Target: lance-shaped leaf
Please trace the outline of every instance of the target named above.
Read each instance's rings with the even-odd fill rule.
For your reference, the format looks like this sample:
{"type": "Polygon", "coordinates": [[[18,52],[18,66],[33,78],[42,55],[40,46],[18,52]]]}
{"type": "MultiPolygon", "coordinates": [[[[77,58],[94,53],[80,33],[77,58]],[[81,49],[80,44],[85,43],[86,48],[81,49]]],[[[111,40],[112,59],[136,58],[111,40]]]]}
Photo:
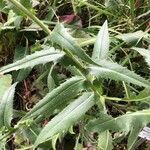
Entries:
{"type": "Polygon", "coordinates": [[[90,66],[89,69],[91,72],[93,74],[98,77],[104,78],[108,79],[107,78],[114,80],[123,81],[145,87],[150,89],[150,82],[149,82],[143,78],[131,71],[124,67],[123,67],[116,63],[114,63],[107,61],[104,60],[99,63],[102,66],[90,66]]]}
{"type": "Polygon", "coordinates": [[[68,128],[79,120],[94,104],[94,94],[92,93],[84,93],[83,95],[69,105],[60,113],[51,120],[45,127],[41,132],[37,138],[35,144],[34,144],[36,148],[39,144],[40,144],[50,139],[55,135],[59,133],[62,133],[63,131],[68,129],[68,128]]]}
{"type": "Polygon", "coordinates": [[[1,68],[0,67],[0,72],[1,74],[16,70],[22,69],[24,68],[31,67],[31,68],[35,66],[35,65],[49,63],[47,62],[56,61],[58,59],[59,59],[65,54],[59,51],[57,51],[52,47],[49,48],[45,49],[41,51],[36,52],[33,54],[27,56],[22,59],[17,61],[13,63],[8,65],[1,68]]]}
{"type": "Polygon", "coordinates": [[[123,2],[120,0],[105,0],[105,6],[114,10],[113,13],[115,12],[116,14],[116,10],[117,12],[119,7],[120,9],[120,5],[123,5],[123,2]]]}
{"type": "Polygon", "coordinates": [[[41,115],[49,115],[56,109],[62,108],[68,104],[68,102],[72,100],[78,93],[84,89],[84,85],[85,79],[84,79],[80,77],[73,77],[62,84],[58,87],[53,90],[49,93],[33,107],[33,109],[27,113],[23,119],[26,119],[31,117],[35,117],[41,115]]]}
{"type": "Polygon", "coordinates": [[[5,126],[9,128],[11,127],[10,123],[11,125],[11,121],[13,113],[13,101],[15,90],[16,84],[18,83],[14,83],[11,87],[6,90],[3,96],[1,101],[0,102],[0,127],[1,127],[5,126]]]}
{"type": "Polygon", "coordinates": [[[90,132],[97,132],[101,133],[107,130],[109,130],[119,132],[124,132],[129,133],[127,132],[131,131],[128,142],[129,140],[128,146],[130,150],[133,146],[135,141],[133,138],[134,137],[136,139],[138,135],[138,133],[142,127],[146,126],[149,122],[150,124],[150,109],[146,109],[148,110],[144,110],[135,112],[129,112],[124,115],[120,116],[116,118],[114,118],[106,114],[100,114],[99,119],[97,119],[90,121],[86,127],[90,132]]]}
{"type": "Polygon", "coordinates": [[[91,60],[91,59],[78,44],[75,40],[68,32],[66,28],[64,28],[63,24],[57,24],[52,33],[50,37],[51,37],[51,40],[55,43],[56,43],[62,47],[66,49],[71,51],[72,54],[73,52],[73,54],[78,56],[80,58],[86,62],[88,62],[92,64],[94,64],[96,63],[91,60]]]}
{"type": "Polygon", "coordinates": [[[150,66],[150,50],[142,48],[132,47],[132,49],[137,51],[138,52],[143,56],[144,56],[145,59],[148,65],[150,66]]]}
{"type": "Polygon", "coordinates": [[[129,33],[121,34],[116,36],[116,38],[118,38],[130,45],[135,44],[141,40],[145,35],[146,34],[142,31],[135,31],[137,32],[129,33]]]}
{"type": "Polygon", "coordinates": [[[0,102],[2,98],[3,96],[3,95],[7,89],[11,86],[12,80],[11,75],[7,74],[8,75],[0,75],[0,86],[1,84],[0,91],[0,102]]]}
{"type": "Polygon", "coordinates": [[[106,97],[106,100],[108,98],[109,100],[120,101],[124,101],[128,102],[135,101],[142,101],[140,102],[144,103],[142,102],[147,103],[149,104],[150,98],[150,89],[145,89],[142,91],[137,95],[132,96],[131,94],[130,98],[125,98],[127,97],[123,98],[109,97],[106,97]]]}
{"type": "Polygon", "coordinates": [[[133,127],[132,128],[130,132],[130,134],[128,138],[128,145],[127,143],[128,150],[133,150],[134,145],[138,137],[139,133],[141,130],[142,129],[140,125],[138,124],[137,124],[133,127]]]}
{"type": "Polygon", "coordinates": [[[102,150],[112,150],[113,148],[112,142],[112,138],[110,133],[107,129],[107,131],[105,131],[99,134],[98,139],[98,148],[102,150]]]}
{"type": "MultiPolygon", "coordinates": [[[[42,127],[41,129],[39,125],[37,125],[34,121],[31,125],[29,122],[30,126],[25,126],[27,127],[23,126],[20,126],[16,133],[15,134],[15,138],[17,139],[21,139],[21,141],[25,141],[28,140],[32,143],[34,143],[38,135],[42,129],[42,127]]],[[[28,122],[27,123],[28,125],[28,122]]]]}
{"type": "Polygon", "coordinates": [[[130,96],[130,99],[126,99],[126,98],[123,100],[130,101],[139,101],[143,102],[144,101],[148,101],[149,103],[150,99],[150,90],[149,89],[145,89],[138,94],[139,95],[134,96],[130,96]]]}
{"type": "Polygon", "coordinates": [[[108,25],[106,20],[105,22],[101,28],[99,32],[95,43],[94,46],[92,57],[93,60],[99,60],[106,59],[108,55],[109,47],[109,40],[108,25]]]}
{"type": "MultiPolygon", "coordinates": [[[[13,63],[14,62],[15,62],[19,60],[24,58],[28,53],[29,55],[29,49],[26,47],[21,46],[17,46],[15,50],[14,57],[13,63]]],[[[23,69],[16,72],[13,72],[12,76],[13,75],[14,82],[15,81],[21,81],[25,79],[30,73],[32,69],[33,68],[25,68],[27,69],[23,69]]]]}
{"type": "Polygon", "coordinates": [[[86,127],[89,131],[94,132],[99,132],[99,133],[103,132],[107,130],[124,132],[128,132],[134,127],[138,124],[138,126],[144,126],[150,122],[150,109],[146,109],[148,110],[144,110],[135,112],[129,112],[124,115],[120,116],[116,118],[114,118],[106,114],[101,114],[99,117],[99,119],[95,119],[89,122],[87,126],[86,127]]]}

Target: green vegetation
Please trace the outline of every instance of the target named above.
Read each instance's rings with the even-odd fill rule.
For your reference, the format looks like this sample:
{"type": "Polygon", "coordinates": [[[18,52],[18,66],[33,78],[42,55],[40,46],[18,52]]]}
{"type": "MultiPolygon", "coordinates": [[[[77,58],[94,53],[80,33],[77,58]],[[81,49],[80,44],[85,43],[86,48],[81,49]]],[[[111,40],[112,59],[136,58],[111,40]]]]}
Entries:
{"type": "Polygon", "coordinates": [[[70,150],[81,150],[90,148],[93,150],[119,150],[126,149],[130,150],[138,148],[139,150],[149,148],[149,144],[143,143],[138,139],[138,135],[142,128],[149,125],[150,121],[150,59],[150,4],[149,0],[104,0],[100,1],[96,0],[25,0],[0,0],[0,81],[1,85],[0,92],[0,149],[30,150],[34,149],[43,150],[61,149],[70,150]]]}

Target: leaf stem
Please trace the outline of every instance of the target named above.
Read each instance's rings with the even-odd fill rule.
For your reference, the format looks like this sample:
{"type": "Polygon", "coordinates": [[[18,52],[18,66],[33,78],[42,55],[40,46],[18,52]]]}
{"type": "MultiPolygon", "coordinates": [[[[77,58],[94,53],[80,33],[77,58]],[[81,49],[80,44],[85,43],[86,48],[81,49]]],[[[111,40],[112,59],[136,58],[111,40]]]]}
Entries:
{"type": "Polygon", "coordinates": [[[28,150],[34,147],[34,145],[32,145],[30,146],[19,149],[15,149],[18,150],[28,150]]]}
{"type": "Polygon", "coordinates": [[[45,31],[49,36],[51,34],[51,30],[40,20],[27,9],[21,4],[17,1],[15,0],[7,0],[10,2],[18,9],[28,16],[29,17],[43,29],[43,31],[45,31]]]}
{"type": "Polygon", "coordinates": [[[70,51],[66,50],[64,50],[67,55],[77,64],[81,74],[86,80],[88,83],[92,91],[93,89],[94,93],[100,97],[101,97],[101,95],[97,89],[95,87],[90,80],[87,75],[87,72],[85,68],[82,64],[82,63],[78,61],[70,51]]]}
{"type": "Polygon", "coordinates": [[[123,99],[115,97],[111,97],[103,96],[104,98],[108,100],[119,101],[123,101],[123,99]]]}
{"type": "MultiPolygon", "coordinates": [[[[92,38],[88,39],[79,43],[81,47],[89,45],[95,43],[96,39],[97,38],[92,38]]],[[[78,40],[80,40],[79,38],[78,40]]]]}
{"type": "Polygon", "coordinates": [[[130,99],[130,95],[128,89],[128,88],[125,82],[123,80],[123,85],[126,95],[127,99],[130,99]]]}

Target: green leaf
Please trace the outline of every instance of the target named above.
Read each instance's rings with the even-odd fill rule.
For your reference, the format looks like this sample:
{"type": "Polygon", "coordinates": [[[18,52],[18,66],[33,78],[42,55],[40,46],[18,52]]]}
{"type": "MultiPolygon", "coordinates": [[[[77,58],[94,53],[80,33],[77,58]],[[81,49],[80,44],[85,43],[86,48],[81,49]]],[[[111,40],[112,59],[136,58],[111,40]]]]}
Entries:
{"type": "Polygon", "coordinates": [[[49,115],[56,109],[61,108],[67,105],[80,91],[84,89],[84,84],[85,80],[83,78],[79,77],[73,77],[62,84],[58,87],[53,90],[44,97],[40,102],[35,105],[31,111],[27,113],[23,119],[25,119],[38,116],[41,115],[49,115]]]}
{"type": "Polygon", "coordinates": [[[110,132],[107,130],[99,134],[98,139],[98,149],[103,150],[112,150],[113,148],[112,142],[112,138],[110,132]]]}
{"type": "Polygon", "coordinates": [[[141,126],[140,127],[138,123],[134,125],[131,130],[130,134],[128,138],[128,146],[127,144],[128,150],[134,150],[133,147],[134,149],[134,145],[138,137],[139,133],[141,130],[142,129],[141,126]]]}
{"type": "Polygon", "coordinates": [[[24,7],[28,9],[28,10],[33,8],[31,2],[33,0],[20,0],[20,2],[24,7]]]}
{"type": "MultiPolygon", "coordinates": [[[[5,150],[6,149],[5,145],[6,147],[7,139],[5,137],[4,139],[0,141],[0,148],[1,150],[5,150]]],[[[0,131],[0,139],[2,139],[3,135],[2,131],[0,131]]]]}
{"type": "Polygon", "coordinates": [[[141,48],[133,47],[131,48],[134,50],[135,50],[141,54],[145,59],[148,65],[150,66],[150,50],[148,49],[141,48]]]}
{"type": "Polygon", "coordinates": [[[150,109],[148,109],[144,110],[135,112],[128,112],[124,115],[114,118],[106,114],[100,114],[99,119],[95,119],[89,122],[86,127],[90,132],[96,132],[101,133],[108,130],[119,132],[124,132],[129,133],[127,132],[131,131],[130,134],[128,141],[128,148],[131,149],[132,149],[137,138],[138,134],[140,130],[141,129],[149,123],[150,123],[150,109]]]}
{"type": "Polygon", "coordinates": [[[63,131],[68,129],[68,128],[79,120],[94,104],[94,94],[92,93],[84,93],[83,95],[69,105],[60,113],[56,116],[46,125],[37,138],[37,139],[34,145],[36,147],[40,144],[50,139],[55,135],[59,133],[62,133],[63,131]]]}
{"type": "Polygon", "coordinates": [[[76,139],[74,150],[83,150],[83,144],[81,144],[79,140],[80,140],[80,135],[81,137],[80,133],[76,139]]]}
{"type": "MultiPolygon", "coordinates": [[[[29,0],[16,0],[22,5],[29,11],[33,14],[35,15],[35,11],[32,6],[32,3],[31,2],[33,1],[29,0]]],[[[7,1],[7,9],[12,10],[16,13],[14,14],[18,14],[17,15],[26,17],[25,13],[19,10],[11,1],[7,1]]]]}
{"type": "Polygon", "coordinates": [[[48,78],[47,82],[48,80],[47,84],[48,82],[48,86],[49,92],[53,90],[54,89],[56,85],[55,86],[55,82],[53,78],[49,72],[48,78]]]}
{"type": "Polygon", "coordinates": [[[31,68],[35,66],[35,65],[49,63],[47,62],[55,61],[59,59],[64,56],[64,53],[60,52],[61,51],[57,51],[52,47],[47,47],[47,48],[41,51],[36,52],[33,54],[29,55],[24,58],[13,63],[6,66],[0,68],[0,72],[1,74],[6,73],[12,71],[21,69],[31,67],[31,68]]]}
{"type": "Polygon", "coordinates": [[[118,38],[130,45],[138,43],[144,36],[146,34],[142,31],[135,31],[137,32],[129,33],[122,34],[115,36],[118,38]]]}
{"type": "Polygon", "coordinates": [[[83,144],[77,143],[75,148],[73,149],[76,150],[83,150],[83,144]]]}
{"type": "Polygon", "coordinates": [[[106,20],[105,22],[101,28],[98,34],[96,41],[94,45],[94,51],[93,49],[92,59],[95,60],[107,59],[108,55],[109,47],[109,40],[108,25],[106,20]]]}
{"type": "Polygon", "coordinates": [[[134,101],[142,101],[140,102],[144,103],[142,102],[147,103],[149,104],[150,96],[150,89],[145,89],[142,91],[137,95],[131,95],[130,98],[124,97],[126,98],[122,98],[110,97],[104,97],[106,96],[102,97],[105,99],[105,98],[110,100],[119,101],[131,102],[134,101]]]}
{"type": "MultiPolygon", "coordinates": [[[[28,76],[32,69],[30,68],[25,68],[27,69],[22,69],[16,72],[13,72],[13,77],[14,81],[18,82],[16,81],[22,81],[23,80],[28,76]]],[[[28,49],[26,47],[28,46],[25,47],[21,46],[17,46],[15,50],[14,58],[14,62],[24,58],[28,53],[28,49]]]]}
{"type": "Polygon", "coordinates": [[[116,12],[117,11],[119,10],[116,8],[120,8],[121,5],[124,5],[122,1],[120,0],[105,0],[105,6],[109,8],[114,9],[112,10],[116,12]]]}
{"type": "Polygon", "coordinates": [[[34,7],[40,4],[39,0],[32,0],[32,7],[34,7]]]}
{"type": "MultiPolygon", "coordinates": [[[[14,59],[13,60],[14,62],[19,60],[26,56],[28,53],[28,47],[27,49],[28,44],[26,47],[24,47],[20,45],[19,45],[15,48],[14,59]]],[[[28,42],[27,40],[26,42],[28,42]]]]}
{"type": "Polygon", "coordinates": [[[64,28],[63,24],[57,24],[52,33],[50,37],[53,42],[56,43],[62,47],[66,49],[71,51],[72,54],[73,52],[73,54],[78,56],[80,58],[86,62],[88,62],[94,64],[96,63],[91,60],[91,59],[78,44],[75,40],[68,32],[66,28],[64,28]]]}
{"type": "Polygon", "coordinates": [[[136,84],[136,85],[145,87],[150,89],[150,82],[149,82],[143,78],[131,71],[124,67],[123,67],[116,63],[114,63],[107,61],[104,60],[98,64],[102,66],[94,66],[94,65],[89,67],[89,69],[91,73],[92,74],[98,77],[104,78],[108,79],[107,78],[114,80],[120,81],[124,81],[130,83],[136,84]]]}
{"type": "Polygon", "coordinates": [[[0,11],[4,12],[3,11],[3,10],[5,6],[5,1],[4,0],[0,0],[0,11]]]}
{"type": "Polygon", "coordinates": [[[57,150],[56,149],[57,140],[59,139],[59,134],[55,135],[52,139],[52,144],[53,150],[57,150]]]}
{"type": "Polygon", "coordinates": [[[99,132],[99,133],[103,132],[107,130],[116,131],[125,132],[129,132],[134,126],[138,124],[139,127],[143,127],[144,126],[150,122],[150,109],[148,109],[144,110],[135,112],[128,112],[124,115],[114,118],[106,114],[100,114],[99,119],[97,119],[90,121],[86,127],[89,131],[94,132],[99,132]]]}
{"type": "Polygon", "coordinates": [[[139,101],[143,102],[144,101],[149,101],[150,99],[150,90],[144,89],[146,90],[141,91],[138,95],[134,96],[131,96],[129,100],[125,99],[127,101],[139,101]]]}
{"type": "Polygon", "coordinates": [[[54,89],[56,85],[54,79],[53,80],[52,73],[53,69],[56,64],[53,64],[50,69],[48,76],[47,81],[49,92],[50,92],[54,89]]]}
{"type": "Polygon", "coordinates": [[[40,125],[37,125],[35,122],[30,125],[28,125],[25,127],[26,126],[21,127],[20,126],[17,132],[16,131],[16,135],[15,139],[16,141],[19,140],[21,137],[22,142],[19,143],[19,141],[18,141],[18,145],[24,141],[28,140],[32,143],[34,143],[37,137],[41,130],[42,129],[38,126],[40,125]]]}
{"type": "Polygon", "coordinates": [[[6,90],[11,86],[12,80],[11,75],[7,74],[8,75],[0,75],[0,86],[1,84],[0,91],[0,102],[6,90]]]}
{"type": "Polygon", "coordinates": [[[16,84],[18,83],[14,83],[10,88],[6,90],[0,103],[0,119],[1,117],[0,122],[0,127],[6,126],[6,127],[10,128],[11,126],[11,121],[13,114],[13,101],[15,90],[16,84]]]}
{"type": "Polygon", "coordinates": [[[16,27],[19,27],[22,20],[22,17],[21,16],[17,16],[11,9],[8,14],[7,20],[8,21],[4,23],[3,26],[3,27],[7,27],[16,25],[16,27]],[[18,23],[17,24],[17,22],[18,22],[18,23]]]}

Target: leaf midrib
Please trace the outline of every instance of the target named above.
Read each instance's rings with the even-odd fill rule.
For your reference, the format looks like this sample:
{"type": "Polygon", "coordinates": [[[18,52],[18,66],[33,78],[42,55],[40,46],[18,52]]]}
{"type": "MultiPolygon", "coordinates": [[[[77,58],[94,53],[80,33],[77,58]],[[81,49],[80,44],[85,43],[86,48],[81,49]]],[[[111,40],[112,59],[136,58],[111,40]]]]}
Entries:
{"type": "MultiPolygon", "coordinates": [[[[43,107],[44,106],[47,105],[48,103],[50,103],[50,102],[52,103],[54,101],[54,99],[56,99],[58,96],[60,96],[60,94],[62,94],[64,91],[67,91],[70,88],[76,84],[78,84],[78,82],[81,82],[83,80],[84,81],[84,79],[80,79],[80,80],[78,80],[78,81],[69,86],[65,90],[62,90],[62,91],[61,90],[59,94],[57,94],[57,96],[54,96],[52,97],[51,101],[49,102],[49,101],[47,101],[47,99],[50,99],[48,98],[46,99],[47,103],[43,103],[43,105],[39,105],[37,107],[36,110],[30,113],[29,116],[27,117],[28,118],[30,115],[31,117],[34,117],[34,115],[32,116],[32,114],[31,113],[35,113],[38,110],[39,106],[43,107]]],[[[56,89],[56,90],[54,89],[55,91],[54,90],[52,94],[55,93],[56,90],[58,90],[56,89]]],[[[35,116],[37,116],[35,115],[35,116]]],[[[57,105],[57,104],[56,104],[57,105]]],[[[54,105],[55,106],[55,105],[54,105]]],[[[26,118],[26,117],[25,118],[26,118]]]]}
{"type": "MultiPolygon", "coordinates": [[[[104,123],[100,123],[100,125],[100,126],[108,123],[110,122],[117,121],[117,120],[125,117],[129,117],[132,116],[130,117],[134,116],[138,116],[139,114],[132,113],[130,114],[126,114],[122,116],[116,118],[112,118],[111,120],[103,122],[104,123]]],[[[150,115],[150,111],[149,113],[144,112],[140,112],[140,115],[148,115],[146,116],[150,115]]],[[[99,126],[99,124],[97,125],[95,126],[99,126]]]]}
{"type": "MultiPolygon", "coordinates": [[[[130,81],[131,79],[134,80],[136,82],[141,83],[141,85],[145,85],[145,86],[150,88],[149,84],[148,86],[147,83],[144,83],[135,78],[131,76],[129,76],[125,74],[123,74],[114,70],[109,68],[105,68],[102,66],[98,67],[94,66],[93,67],[89,67],[92,71],[92,68],[96,68],[96,70],[100,70],[98,69],[100,68],[104,70],[108,70],[109,72],[113,72],[119,75],[129,79],[130,81]]],[[[136,74],[137,77],[141,78],[141,77],[136,74]]],[[[110,78],[111,78],[111,77],[110,76],[110,78]]],[[[143,78],[142,79],[143,81],[143,78]]],[[[146,80],[145,79],[145,81],[146,81],[146,80]]],[[[132,82],[131,81],[131,83],[132,83],[132,82]]]]}
{"type": "MultiPolygon", "coordinates": [[[[53,54],[58,55],[62,55],[63,57],[63,54],[59,53],[61,54],[54,52],[56,53],[47,54],[41,55],[43,56],[39,56],[35,58],[34,58],[31,60],[27,60],[24,58],[15,62],[14,61],[14,66],[13,64],[9,64],[8,67],[2,67],[0,70],[0,72],[4,72],[4,71],[12,68],[13,67],[19,66],[22,65],[27,62],[29,63],[30,62],[41,57],[43,57],[49,55],[55,55],[53,54]],[[24,59],[24,61],[20,63],[18,62],[22,60],[24,59]],[[17,64],[18,63],[20,64],[17,64]],[[11,66],[10,67],[10,65],[11,65],[11,66]],[[3,68],[4,68],[4,69],[3,70],[3,68]]],[[[27,55],[30,56],[32,55],[27,55]]]]}
{"type": "MultiPolygon", "coordinates": [[[[53,129],[54,130],[58,125],[59,127],[59,123],[60,124],[73,113],[75,113],[73,112],[77,110],[75,109],[77,109],[86,103],[87,103],[91,100],[89,100],[93,95],[93,94],[90,96],[89,97],[86,101],[84,101],[79,105],[73,109],[69,111],[71,111],[72,112],[68,112],[68,113],[60,122],[56,124],[57,125],[50,129],[52,130],[53,129]]],[[[47,138],[50,139],[52,138],[47,138]]],[[[53,121],[52,119],[51,121],[53,121]]],[[[94,104],[94,103],[93,102],[93,104],[94,104]]],[[[58,119],[59,119],[59,118],[58,117],[58,119]]],[[[58,121],[57,120],[57,122],[58,122],[58,121]]],[[[40,143],[39,142],[39,144],[40,144],[40,143]]]]}
{"type": "Polygon", "coordinates": [[[8,100],[8,99],[10,95],[8,93],[10,93],[11,89],[10,87],[7,92],[6,90],[7,94],[6,97],[6,102],[4,104],[3,116],[2,120],[3,118],[3,124],[4,126],[7,119],[5,116],[7,114],[6,109],[5,110],[8,100]]]}

